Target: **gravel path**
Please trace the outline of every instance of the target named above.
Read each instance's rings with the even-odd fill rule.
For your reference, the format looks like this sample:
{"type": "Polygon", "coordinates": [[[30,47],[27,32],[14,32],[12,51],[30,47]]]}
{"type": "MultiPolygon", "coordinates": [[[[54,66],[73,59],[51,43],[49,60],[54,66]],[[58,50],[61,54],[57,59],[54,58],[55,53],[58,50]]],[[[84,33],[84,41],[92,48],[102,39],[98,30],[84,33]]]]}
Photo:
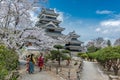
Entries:
{"type": "Polygon", "coordinates": [[[99,67],[96,62],[92,62],[84,61],[83,66],[83,70],[81,76],[82,79],[80,80],[109,80],[107,75],[105,74],[104,73],[99,67]]]}
{"type": "Polygon", "coordinates": [[[58,80],[57,77],[54,77],[48,74],[47,72],[43,71],[42,72],[38,72],[33,74],[27,74],[21,75],[21,79],[19,80],[58,80]]]}
{"type": "MultiPolygon", "coordinates": [[[[20,78],[19,76],[18,80],[65,80],[63,79],[58,75],[55,75],[48,71],[42,70],[44,71],[39,72],[39,71],[38,67],[35,67],[35,72],[32,74],[28,74],[27,72],[24,64],[22,64],[21,63],[19,72],[20,74],[20,78]]],[[[23,63],[23,62],[22,61],[22,63],[23,63]]]]}

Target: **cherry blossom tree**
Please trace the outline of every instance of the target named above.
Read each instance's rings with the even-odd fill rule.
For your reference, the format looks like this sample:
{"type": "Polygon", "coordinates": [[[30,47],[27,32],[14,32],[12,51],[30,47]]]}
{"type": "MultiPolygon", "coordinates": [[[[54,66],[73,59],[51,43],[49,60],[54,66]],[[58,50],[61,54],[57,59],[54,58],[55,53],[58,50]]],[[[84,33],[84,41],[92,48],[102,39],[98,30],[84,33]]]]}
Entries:
{"type": "Polygon", "coordinates": [[[42,49],[42,48],[46,49],[48,48],[52,48],[56,43],[59,44],[57,43],[61,43],[63,42],[61,38],[60,38],[57,40],[53,39],[50,37],[46,35],[44,30],[39,28],[36,28],[34,25],[35,20],[33,20],[32,15],[36,14],[35,13],[35,12],[40,11],[41,6],[43,3],[44,2],[48,1],[46,0],[0,0],[0,29],[1,29],[3,33],[1,34],[3,34],[2,39],[5,45],[9,47],[10,48],[15,49],[18,53],[19,51],[19,49],[24,46],[25,42],[30,40],[29,38],[27,39],[28,36],[32,36],[36,38],[31,40],[33,41],[31,42],[35,42],[34,43],[37,47],[42,49]],[[33,30],[26,30],[26,28],[30,28],[33,30]]]}
{"type": "Polygon", "coordinates": [[[35,28],[27,29],[20,35],[22,39],[21,40],[25,42],[31,42],[35,44],[35,46],[41,49],[44,49],[42,48],[47,49],[52,49],[54,45],[59,43],[63,41],[59,39],[60,40],[54,39],[51,37],[46,35],[45,30],[40,28],[34,27],[35,28]]]}
{"type": "Polygon", "coordinates": [[[11,27],[15,29],[18,28],[24,28],[30,26],[28,27],[32,27],[33,26],[31,21],[31,17],[30,13],[34,12],[32,13],[36,12],[36,10],[40,9],[40,3],[44,0],[1,0],[0,3],[0,27],[4,27],[7,28],[11,27]]]}
{"type": "Polygon", "coordinates": [[[16,47],[18,42],[22,45],[21,39],[18,37],[21,32],[23,32],[23,29],[27,27],[34,27],[34,25],[32,21],[34,21],[31,19],[33,19],[31,15],[32,14],[30,13],[35,14],[36,11],[41,8],[42,2],[47,2],[44,0],[0,0],[0,28],[3,33],[2,34],[1,40],[3,40],[3,41],[7,46],[11,48],[15,48],[17,49],[16,47]]]}

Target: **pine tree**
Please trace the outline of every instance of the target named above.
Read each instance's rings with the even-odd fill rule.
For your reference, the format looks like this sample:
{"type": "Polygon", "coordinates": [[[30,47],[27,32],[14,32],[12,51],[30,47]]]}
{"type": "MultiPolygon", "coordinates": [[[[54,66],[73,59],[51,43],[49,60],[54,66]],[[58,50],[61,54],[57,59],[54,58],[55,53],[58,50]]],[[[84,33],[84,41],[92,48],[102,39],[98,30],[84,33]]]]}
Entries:
{"type": "Polygon", "coordinates": [[[107,40],[107,45],[110,46],[111,46],[111,41],[109,40],[107,40]]]}

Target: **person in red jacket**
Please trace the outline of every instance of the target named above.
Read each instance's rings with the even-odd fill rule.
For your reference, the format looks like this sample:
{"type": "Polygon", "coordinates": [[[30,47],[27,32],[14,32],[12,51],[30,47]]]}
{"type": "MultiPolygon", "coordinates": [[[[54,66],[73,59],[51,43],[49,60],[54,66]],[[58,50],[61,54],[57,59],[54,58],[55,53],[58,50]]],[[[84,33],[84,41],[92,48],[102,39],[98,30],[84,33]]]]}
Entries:
{"type": "Polygon", "coordinates": [[[40,69],[41,72],[42,70],[44,65],[44,61],[43,54],[42,52],[41,54],[38,58],[38,65],[40,69]]]}

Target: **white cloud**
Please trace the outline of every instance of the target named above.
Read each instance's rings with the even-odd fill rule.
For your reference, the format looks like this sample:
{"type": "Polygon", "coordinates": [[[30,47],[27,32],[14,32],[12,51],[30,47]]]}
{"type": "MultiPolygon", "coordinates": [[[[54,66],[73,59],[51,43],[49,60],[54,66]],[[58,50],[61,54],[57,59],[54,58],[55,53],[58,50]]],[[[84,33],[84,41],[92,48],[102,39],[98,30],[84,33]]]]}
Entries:
{"type": "Polygon", "coordinates": [[[109,30],[107,29],[105,30],[103,30],[102,33],[105,34],[109,33],[109,30]]]}
{"type": "Polygon", "coordinates": [[[103,21],[99,24],[102,26],[111,27],[120,27],[120,20],[108,20],[107,21],[103,21]]]}
{"type": "Polygon", "coordinates": [[[64,12],[58,11],[55,7],[54,9],[55,13],[58,13],[59,15],[57,18],[58,20],[63,22],[64,18],[64,12]]]}
{"type": "Polygon", "coordinates": [[[31,20],[35,22],[36,22],[37,18],[37,14],[36,16],[35,13],[32,11],[30,11],[31,20]]]}
{"type": "Polygon", "coordinates": [[[63,14],[65,13],[61,12],[58,12],[59,16],[57,18],[58,20],[63,22],[64,20],[64,15],[63,14]]]}
{"type": "Polygon", "coordinates": [[[101,31],[99,31],[99,29],[95,29],[102,33],[102,34],[109,34],[109,35],[113,35],[115,36],[118,35],[120,33],[120,13],[119,14],[115,14],[113,11],[109,11],[109,10],[103,10],[103,11],[99,11],[99,10],[96,11],[97,14],[109,14],[109,15],[112,14],[111,19],[108,19],[108,20],[104,20],[100,22],[98,26],[99,26],[98,28],[100,28],[101,29],[101,31]],[[113,14],[112,13],[113,13],[113,14]]]}
{"type": "Polygon", "coordinates": [[[96,14],[112,14],[113,12],[114,11],[104,10],[98,10],[97,9],[96,14]]]}
{"type": "Polygon", "coordinates": [[[115,35],[119,34],[120,30],[120,20],[116,19],[118,20],[113,19],[115,20],[112,19],[108,19],[110,20],[101,21],[98,26],[100,26],[96,28],[95,31],[105,35],[105,34],[108,35],[112,35],[117,36],[115,35]]]}
{"type": "Polygon", "coordinates": [[[29,11],[31,17],[30,18],[32,22],[32,27],[34,27],[34,26],[38,20],[37,16],[33,11],[29,11]]]}
{"type": "Polygon", "coordinates": [[[101,28],[97,28],[96,31],[96,32],[100,32],[101,30],[101,28]]]}
{"type": "Polygon", "coordinates": [[[64,22],[61,23],[61,26],[65,28],[65,32],[64,30],[65,34],[67,34],[72,31],[75,30],[76,32],[76,33],[81,31],[81,29],[79,29],[83,26],[81,26],[83,22],[81,22],[83,21],[79,19],[75,20],[74,20],[70,18],[66,18],[68,19],[64,18],[64,22]]]}
{"type": "Polygon", "coordinates": [[[74,30],[77,32],[77,31],[82,23],[83,23],[82,20],[78,19],[73,19],[71,15],[67,13],[62,12],[58,10],[56,8],[53,10],[56,10],[54,11],[60,15],[56,18],[61,21],[62,21],[60,25],[60,26],[65,28],[65,31],[63,31],[64,34],[68,34],[70,32],[74,30]]]}

